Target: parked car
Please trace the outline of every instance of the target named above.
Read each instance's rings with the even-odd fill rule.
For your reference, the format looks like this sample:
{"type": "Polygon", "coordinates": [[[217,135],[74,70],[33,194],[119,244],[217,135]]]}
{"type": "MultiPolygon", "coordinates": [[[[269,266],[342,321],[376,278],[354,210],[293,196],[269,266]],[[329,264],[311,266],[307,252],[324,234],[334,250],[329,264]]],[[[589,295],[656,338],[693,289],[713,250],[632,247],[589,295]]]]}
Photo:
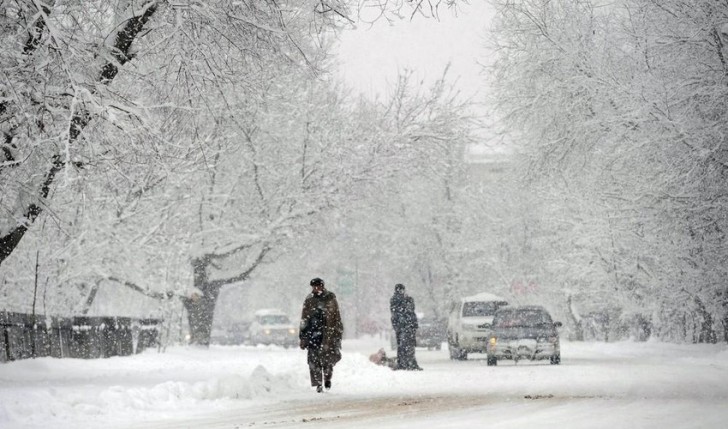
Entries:
{"type": "MultiPolygon", "coordinates": [[[[418,313],[418,328],[416,332],[416,347],[422,347],[431,350],[433,349],[440,350],[442,346],[442,343],[446,341],[446,323],[444,320],[438,319],[432,316],[422,316],[418,313]]],[[[392,350],[397,350],[396,336],[392,330],[390,337],[390,345],[392,350]]]]}
{"type": "Polygon", "coordinates": [[[447,337],[450,359],[465,360],[469,352],[486,353],[486,345],[491,332],[491,326],[496,310],[508,305],[507,301],[499,296],[488,293],[481,293],[476,295],[465,297],[450,304],[447,326],[447,337]]]}
{"type": "Polygon", "coordinates": [[[213,344],[228,345],[240,345],[248,342],[249,330],[250,322],[235,322],[226,327],[218,327],[213,329],[211,335],[211,341],[213,344]]]}
{"type": "Polygon", "coordinates": [[[298,335],[298,328],[292,323],[287,314],[277,309],[263,309],[255,312],[253,322],[250,324],[248,337],[251,344],[278,345],[286,347],[290,347],[298,345],[299,340],[298,335]]]}
{"type": "Polygon", "coordinates": [[[488,342],[487,353],[487,365],[492,366],[497,365],[498,359],[510,359],[516,362],[521,359],[536,360],[549,360],[551,364],[560,364],[561,360],[560,349],[560,341],[557,328],[562,326],[561,322],[554,322],[548,311],[543,306],[521,306],[500,309],[496,313],[493,321],[492,332],[488,342]]]}
{"type": "Polygon", "coordinates": [[[431,316],[424,316],[418,320],[419,327],[416,333],[416,346],[421,347],[425,347],[429,350],[435,349],[440,350],[442,346],[442,343],[446,341],[446,325],[445,321],[431,316]]]}

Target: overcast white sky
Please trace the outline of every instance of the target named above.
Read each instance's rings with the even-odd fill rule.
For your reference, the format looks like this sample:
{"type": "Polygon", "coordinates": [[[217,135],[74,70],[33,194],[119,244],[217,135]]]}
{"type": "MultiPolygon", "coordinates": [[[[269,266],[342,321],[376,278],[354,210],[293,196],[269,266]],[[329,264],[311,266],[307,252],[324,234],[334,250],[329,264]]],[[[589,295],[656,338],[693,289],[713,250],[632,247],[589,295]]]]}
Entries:
{"type": "Polygon", "coordinates": [[[451,62],[450,78],[457,78],[460,88],[468,92],[477,89],[482,92],[482,79],[479,75],[481,68],[477,63],[486,57],[483,45],[484,31],[492,15],[489,6],[482,0],[473,0],[472,4],[460,4],[456,17],[450,10],[444,9],[440,12],[440,20],[428,19],[418,16],[411,21],[407,19],[390,24],[383,20],[377,21],[373,26],[361,25],[355,30],[348,30],[342,34],[340,47],[338,51],[342,78],[352,87],[368,95],[380,94],[395,81],[399,70],[408,69],[414,71],[416,77],[430,82],[440,77],[447,63],[451,62]]]}

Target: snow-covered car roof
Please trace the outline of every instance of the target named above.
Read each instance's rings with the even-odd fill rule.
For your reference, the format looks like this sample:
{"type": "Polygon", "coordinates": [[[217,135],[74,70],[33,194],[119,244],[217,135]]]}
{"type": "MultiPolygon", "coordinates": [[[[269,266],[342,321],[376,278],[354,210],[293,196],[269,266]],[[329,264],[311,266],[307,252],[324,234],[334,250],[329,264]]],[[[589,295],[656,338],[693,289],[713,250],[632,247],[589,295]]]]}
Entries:
{"type": "Polygon", "coordinates": [[[503,297],[497,296],[497,295],[485,292],[461,298],[463,302],[473,302],[494,301],[507,301],[503,297]]]}
{"type": "Polygon", "coordinates": [[[277,315],[287,315],[288,314],[279,309],[259,309],[261,310],[257,310],[254,314],[256,316],[277,315]]]}

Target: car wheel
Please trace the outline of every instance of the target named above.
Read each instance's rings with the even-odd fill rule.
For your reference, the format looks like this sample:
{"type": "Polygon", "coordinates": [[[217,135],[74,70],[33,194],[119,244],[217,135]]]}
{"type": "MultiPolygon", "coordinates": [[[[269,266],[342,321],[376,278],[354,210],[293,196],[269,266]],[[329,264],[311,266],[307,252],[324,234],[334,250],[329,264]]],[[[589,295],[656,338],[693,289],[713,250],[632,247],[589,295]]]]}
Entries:
{"type": "Polygon", "coordinates": [[[497,357],[489,355],[487,357],[487,366],[497,366],[497,357]]]}
{"type": "Polygon", "coordinates": [[[555,354],[550,357],[550,364],[555,365],[561,364],[560,363],[561,359],[560,358],[560,354],[555,354]]]}
{"type": "Polygon", "coordinates": [[[452,345],[449,345],[449,349],[450,357],[451,360],[467,360],[467,353],[456,346],[452,345]]]}
{"type": "Polygon", "coordinates": [[[451,344],[449,344],[449,355],[451,360],[458,360],[460,355],[460,350],[455,346],[451,344]]]}
{"type": "Polygon", "coordinates": [[[449,333],[447,339],[448,346],[449,356],[451,360],[452,360],[456,359],[456,355],[455,351],[457,350],[454,339],[453,338],[449,333]]]}

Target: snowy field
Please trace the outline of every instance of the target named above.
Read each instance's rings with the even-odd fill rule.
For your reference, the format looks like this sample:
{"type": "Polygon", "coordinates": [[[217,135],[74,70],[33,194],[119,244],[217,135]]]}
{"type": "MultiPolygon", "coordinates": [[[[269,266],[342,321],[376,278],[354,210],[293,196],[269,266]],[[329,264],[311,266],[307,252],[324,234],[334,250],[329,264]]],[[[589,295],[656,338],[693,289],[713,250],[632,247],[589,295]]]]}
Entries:
{"type": "Polygon", "coordinates": [[[317,395],[309,386],[304,351],[276,347],[216,346],[206,349],[174,347],[161,354],[151,350],[135,357],[86,360],[44,358],[0,364],[0,428],[141,428],[316,428],[562,428],[728,428],[728,347],[724,345],[679,345],[659,343],[562,343],[562,366],[552,366],[545,362],[500,362],[497,367],[487,367],[483,356],[475,354],[469,361],[450,361],[446,348],[440,351],[417,350],[417,356],[423,372],[396,372],[369,363],[368,356],[389,341],[372,338],[344,341],[344,358],[335,369],[332,391],[317,395]]]}

